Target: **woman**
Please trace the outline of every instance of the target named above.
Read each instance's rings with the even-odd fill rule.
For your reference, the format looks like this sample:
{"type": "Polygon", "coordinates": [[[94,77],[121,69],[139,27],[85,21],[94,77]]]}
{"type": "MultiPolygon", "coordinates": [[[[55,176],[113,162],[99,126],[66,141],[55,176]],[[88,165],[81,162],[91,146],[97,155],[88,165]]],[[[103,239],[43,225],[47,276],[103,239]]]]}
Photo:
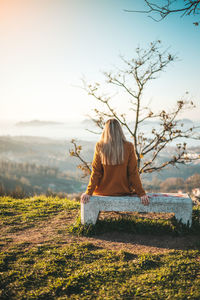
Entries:
{"type": "Polygon", "coordinates": [[[106,122],[100,141],[96,145],[95,152],[92,164],[92,171],[86,192],[81,195],[81,203],[88,203],[91,195],[113,196],[130,195],[137,194],[141,199],[142,203],[145,205],[149,205],[149,198],[146,194],[142,186],[137,166],[137,160],[134,147],[132,143],[127,141],[124,135],[121,127],[119,123],[116,119],[110,119],[106,122]]]}

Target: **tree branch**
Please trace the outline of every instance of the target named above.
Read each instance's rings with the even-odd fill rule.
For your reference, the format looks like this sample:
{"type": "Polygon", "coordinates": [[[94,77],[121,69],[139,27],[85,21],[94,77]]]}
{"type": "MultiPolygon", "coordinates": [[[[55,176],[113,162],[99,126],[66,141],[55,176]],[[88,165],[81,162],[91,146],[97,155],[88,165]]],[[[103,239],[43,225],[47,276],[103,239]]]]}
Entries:
{"type": "MultiPolygon", "coordinates": [[[[159,5],[154,2],[151,2],[147,0],[144,0],[148,8],[148,10],[129,10],[125,9],[124,11],[130,13],[143,13],[148,14],[149,17],[158,22],[166,18],[168,15],[176,13],[182,13],[181,17],[186,16],[190,16],[191,14],[195,15],[199,15],[200,11],[200,0],[187,0],[183,1],[185,2],[183,7],[178,6],[180,7],[172,8],[173,3],[178,3],[178,1],[176,0],[166,0],[164,5],[159,5]],[[156,19],[150,15],[151,13],[155,13],[159,15],[161,17],[158,19],[156,19]]],[[[194,22],[193,24],[197,26],[199,25],[199,22],[194,22]]]]}
{"type": "Polygon", "coordinates": [[[70,156],[77,157],[82,163],[83,164],[79,164],[78,167],[80,169],[83,171],[83,176],[81,177],[85,177],[91,174],[92,170],[91,172],[91,163],[86,162],[81,156],[80,153],[82,149],[82,146],[79,146],[77,145],[75,140],[73,138],[71,141],[72,145],[73,143],[74,149],[75,150],[69,150],[70,156]]]}

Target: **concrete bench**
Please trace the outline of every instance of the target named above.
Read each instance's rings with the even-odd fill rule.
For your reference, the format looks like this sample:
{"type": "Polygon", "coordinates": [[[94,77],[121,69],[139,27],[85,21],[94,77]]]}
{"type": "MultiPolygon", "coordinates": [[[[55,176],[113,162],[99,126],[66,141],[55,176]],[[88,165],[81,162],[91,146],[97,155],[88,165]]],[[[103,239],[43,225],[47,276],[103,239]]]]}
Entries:
{"type": "Polygon", "coordinates": [[[170,213],[174,213],[177,220],[182,222],[184,224],[192,225],[192,201],[187,194],[175,194],[171,193],[167,194],[161,193],[147,193],[151,197],[149,206],[145,206],[141,203],[141,199],[139,197],[127,196],[91,196],[89,203],[81,203],[81,224],[95,224],[97,220],[100,211],[123,211],[128,212],[132,211],[139,212],[152,212],[157,213],[161,212],[170,213]]]}

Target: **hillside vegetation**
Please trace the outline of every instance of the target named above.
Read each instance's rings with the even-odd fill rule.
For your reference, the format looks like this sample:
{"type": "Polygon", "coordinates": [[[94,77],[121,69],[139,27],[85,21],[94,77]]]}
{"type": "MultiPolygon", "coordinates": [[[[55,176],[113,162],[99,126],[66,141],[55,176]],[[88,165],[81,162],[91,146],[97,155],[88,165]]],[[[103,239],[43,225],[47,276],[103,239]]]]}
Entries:
{"type": "MultiPolygon", "coordinates": [[[[38,137],[12,137],[6,136],[0,138],[0,167],[1,171],[0,178],[0,197],[6,194],[15,197],[22,198],[44,193],[55,195],[60,193],[63,196],[73,193],[79,193],[85,190],[88,182],[88,178],[81,178],[82,173],[77,167],[79,160],[69,155],[69,150],[72,146],[69,141],[61,140],[56,140],[38,137]]],[[[200,176],[200,165],[196,162],[185,165],[180,165],[179,168],[169,167],[155,174],[142,174],[142,181],[145,189],[150,192],[162,191],[172,192],[176,192],[180,189],[184,192],[190,192],[194,188],[199,188],[200,176]]],[[[81,141],[83,148],[83,153],[85,161],[91,161],[94,153],[94,142],[81,141]]],[[[161,163],[167,160],[170,155],[174,151],[173,147],[166,149],[163,155],[158,158],[161,163]]],[[[200,154],[200,148],[197,146],[190,149],[194,155],[200,154]]]]}
{"type": "Polygon", "coordinates": [[[71,200],[40,196],[26,199],[14,199],[7,197],[0,197],[0,245],[1,249],[0,258],[0,299],[150,299],[200,299],[200,210],[198,206],[194,207],[193,216],[193,227],[189,229],[176,223],[172,216],[156,215],[146,215],[119,213],[101,213],[97,224],[91,228],[80,226],[80,203],[71,200]]]}

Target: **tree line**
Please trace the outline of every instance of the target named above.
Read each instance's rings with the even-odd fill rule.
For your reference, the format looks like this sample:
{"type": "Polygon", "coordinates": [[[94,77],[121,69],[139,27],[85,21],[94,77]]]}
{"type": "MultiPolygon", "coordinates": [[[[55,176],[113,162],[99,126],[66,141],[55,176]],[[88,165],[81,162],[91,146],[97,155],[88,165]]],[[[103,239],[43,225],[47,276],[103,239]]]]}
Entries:
{"type": "Polygon", "coordinates": [[[63,197],[69,194],[75,193],[79,193],[81,189],[84,184],[84,182],[74,178],[70,171],[60,172],[58,168],[38,165],[34,163],[19,163],[11,161],[6,161],[0,160],[0,167],[1,171],[0,176],[0,196],[10,196],[14,198],[23,198],[43,194],[55,196],[60,195],[63,197]]]}
{"type": "Polygon", "coordinates": [[[150,181],[145,181],[144,184],[145,188],[150,192],[168,192],[168,193],[172,192],[176,193],[179,191],[186,193],[192,194],[192,190],[196,188],[200,188],[200,174],[198,173],[192,174],[194,175],[187,177],[189,178],[184,179],[180,177],[171,177],[167,178],[163,181],[158,178],[159,177],[155,177],[150,181]]]}
{"type": "Polygon", "coordinates": [[[59,172],[58,168],[54,167],[45,166],[41,165],[38,165],[34,163],[20,163],[9,161],[5,161],[1,160],[0,163],[1,174],[19,174],[24,173],[27,175],[32,174],[30,175],[37,174],[44,176],[52,176],[57,177],[59,173],[59,172]]]}

